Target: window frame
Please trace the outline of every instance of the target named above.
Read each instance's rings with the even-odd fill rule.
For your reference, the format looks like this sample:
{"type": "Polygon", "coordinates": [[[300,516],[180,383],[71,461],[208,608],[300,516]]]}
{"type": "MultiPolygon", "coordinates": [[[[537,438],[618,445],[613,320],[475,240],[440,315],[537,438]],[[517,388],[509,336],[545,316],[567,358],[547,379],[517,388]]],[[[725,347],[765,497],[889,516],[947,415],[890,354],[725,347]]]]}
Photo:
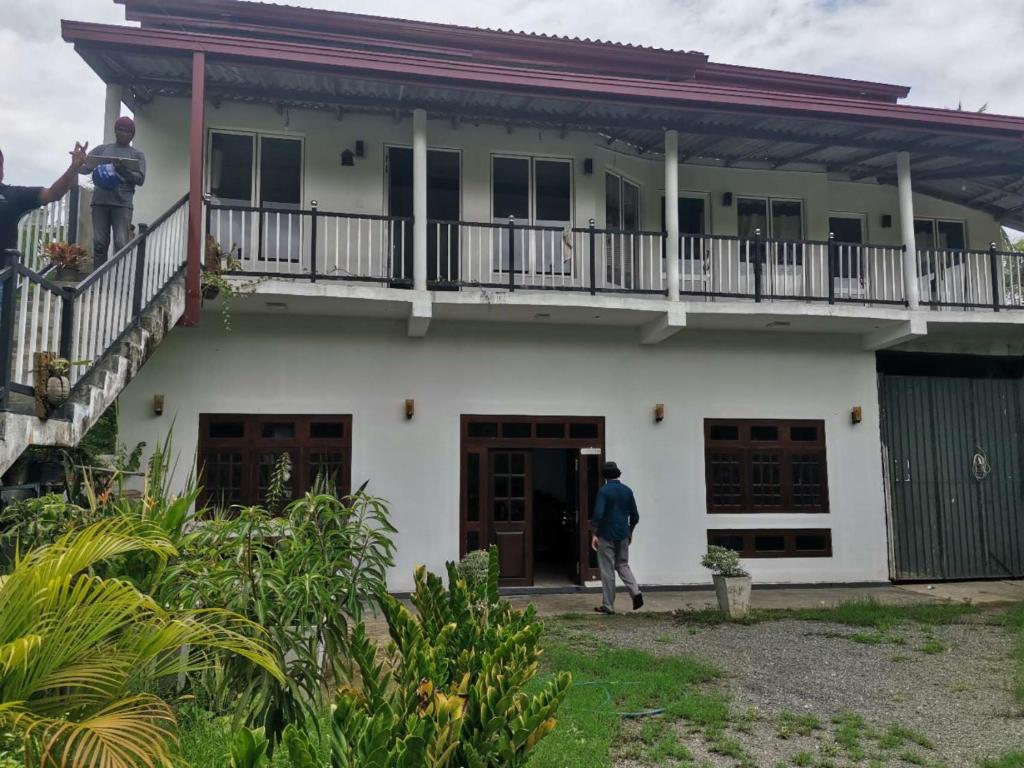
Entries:
{"type": "Polygon", "coordinates": [[[336,484],[339,495],[347,495],[351,490],[352,436],[352,416],[339,414],[240,414],[200,413],[199,418],[199,437],[197,449],[197,475],[203,491],[197,503],[201,507],[215,508],[223,505],[216,499],[208,483],[207,471],[210,456],[218,451],[241,454],[240,500],[228,506],[245,506],[262,503],[259,493],[259,456],[264,453],[290,451],[293,456],[293,487],[292,498],[299,498],[308,491],[315,479],[310,471],[309,456],[319,451],[341,452],[342,456],[340,474],[336,484]],[[286,438],[264,437],[262,428],[264,424],[293,422],[296,429],[295,436],[286,438]],[[223,438],[210,436],[211,426],[220,423],[231,423],[242,422],[243,429],[241,436],[223,438]],[[329,423],[342,425],[342,437],[312,437],[313,423],[329,423]]]}
{"type": "Polygon", "coordinates": [[[963,249],[948,248],[944,248],[934,245],[929,248],[924,248],[919,244],[917,244],[918,250],[948,251],[969,250],[969,235],[967,223],[966,219],[958,219],[943,217],[930,217],[914,216],[914,222],[915,226],[920,223],[927,223],[931,228],[932,242],[938,243],[938,228],[940,224],[955,224],[961,226],[963,233],[963,241],[964,245],[963,249]]]}
{"type": "Polygon", "coordinates": [[[742,200],[764,202],[768,232],[763,233],[764,242],[758,247],[753,249],[757,255],[753,258],[749,258],[747,251],[741,246],[739,256],[740,263],[751,263],[757,259],[763,264],[768,262],[769,244],[779,242],[799,244],[793,249],[789,260],[783,260],[777,250],[770,262],[777,268],[794,268],[803,266],[803,249],[802,244],[805,240],[807,231],[806,208],[806,201],[801,198],[782,197],[759,195],[737,194],[735,200],[737,219],[737,238],[745,239],[739,232],[739,208],[742,200]],[[773,210],[774,203],[797,203],[800,207],[800,235],[797,241],[784,241],[776,240],[773,210]]]}
{"type": "Polygon", "coordinates": [[[739,537],[743,539],[743,547],[739,550],[735,550],[743,559],[780,558],[829,558],[833,556],[832,530],[827,528],[799,528],[793,529],[770,528],[766,529],[706,529],[708,545],[726,546],[722,543],[723,538],[739,537]],[[823,536],[825,540],[825,548],[820,550],[800,549],[796,547],[797,536],[823,536]],[[784,540],[784,547],[780,550],[760,550],[756,548],[756,538],[765,536],[781,536],[784,540]]]}
{"type": "Polygon", "coordinates": [[[490,154],[489,169],[490,178],[489,189],[489,204],[492,223],[500,224],[508,222],[507,217],[501,218],[496,218],[494,205],[495,159],[506,159],[526,161],[528,165],[528,194],[527,204],[529,213],[526,220],[516,218],[516,224],[537,225],[536,215],[537,209],[536,162],[555,162],[569,165],[569,209],[570,219],[564,224],[571,229],[575,220],[575,165],[573,157],[554,155],[542,155],[496,152],[490,154]]]}
{"type": "Polygon", "coordinates": [[[828,514],[830,510],[825,420],[803,419],[738,419],[708,418],[704,422],[706,504],[708,514],[828,514]],[[821,489],[819,503],[812,505],[796,505],[794,457],[809,454],[818,457],[817,466],[821,476],[818,484],[821,489]],[[779,504],[754,504],[754,455],[777,454],[776,463],[779,473],[778,488],[779,504]],[[715,491],[725,484],[715,481],[716,471],[724,462],[712,460],[715,455],[726,457],[738,457],[738,478],[734,486],[739,487],[740,504],[724,504],[714,501],[723,494],[715,491]],[[813,441],[792,440],[792,427],[816,427],[818,437],[813,441]],[[778,428],[779,438],[774,441],[757,440],[751,435],[754,427],[778,428]],[[712,438],[712,429],[720,426],[736,426],[739,437],[735,440],[712,438]]]}

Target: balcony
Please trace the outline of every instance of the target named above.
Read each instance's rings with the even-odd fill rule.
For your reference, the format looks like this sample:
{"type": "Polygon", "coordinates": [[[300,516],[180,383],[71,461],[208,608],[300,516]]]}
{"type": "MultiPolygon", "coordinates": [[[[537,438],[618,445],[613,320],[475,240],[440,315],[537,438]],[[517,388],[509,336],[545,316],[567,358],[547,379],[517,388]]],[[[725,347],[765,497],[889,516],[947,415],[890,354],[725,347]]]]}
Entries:
{"type": "MultiPolygon", "coordinates": [[[[523,225],[512,219],[504,223],[428,220],[426,286],[432,291],[549,292],[640,299],[663,298],[669,296],[666,232],[577,227],[523,225]]],[[[834,240],[770,240],[756,233],[754,238],[714,235],[680,235],[678,275],[680,300],[693,303],[786,303],[892,308],[908,307],[904,273],[905,250],[902,246],[840,243],[834,240]]],[[[312,281],[337,281],[407,290],[414,286],[413,218],[326,211],[315,208],[296,210],[206,203],[206,232],[232,252],[239,275],[312,281]]],[[[920,306],[943,311],[1024,310],[1024,252],[987,251],[918,249],[917,276],[920,306]]]]}

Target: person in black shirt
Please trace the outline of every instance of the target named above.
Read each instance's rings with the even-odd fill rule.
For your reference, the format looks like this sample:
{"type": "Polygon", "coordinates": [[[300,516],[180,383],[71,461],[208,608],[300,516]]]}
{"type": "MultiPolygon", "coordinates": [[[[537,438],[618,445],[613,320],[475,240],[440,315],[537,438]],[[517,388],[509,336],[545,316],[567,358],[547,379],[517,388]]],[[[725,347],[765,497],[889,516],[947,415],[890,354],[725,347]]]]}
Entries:
{"type": "Polygon", "coordinates": [[[48,187],[21,187],[4,184],[4,156],[0,150],[0,252],[7,250],[16,250],[18,246],[18,222],[28,212],[36,208],[61,199],[75,182],[80,168],[86,160],[88,144],[75,143],[75,147],[71,152],[71,164],[61,177],[48,187]]]}

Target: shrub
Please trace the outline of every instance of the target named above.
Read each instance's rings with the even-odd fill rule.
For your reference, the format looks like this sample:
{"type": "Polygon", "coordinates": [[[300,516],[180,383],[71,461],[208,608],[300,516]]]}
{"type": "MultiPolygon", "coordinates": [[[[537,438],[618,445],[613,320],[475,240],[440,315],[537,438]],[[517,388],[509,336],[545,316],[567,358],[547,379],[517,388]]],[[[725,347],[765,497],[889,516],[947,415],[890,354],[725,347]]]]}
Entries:
{"type": "MultiPolygon", "coordinates": [[[[448,565],[449,589],[445,590],[439,577],[418,568],[412,598],[415,615],[389,595],[379,599],[388,624],[391,642],[382,660],[361,623],[355,627],[350,645],[351,656],[358,672],[358,686],[342,686],[337,695],[331,723],[332,758],[335,768],[390,768],[395,765],[422,768],[515,768],[525,765],[534,746],[555,727],[555,714],[571,685],[571,675],[563,672],[533,695],[524,690],[537,673],[540,654],[538,643],[542,629],[531,607],[521,613],[499,599],[497,551],[492,548],[488,563],[488,578],[470,588],[453,563],[448,565]]],[[[314,754],[307,737],[291,729],[286,737],[294,767],[307,768],[299,753],[314,754]]]]}
{"type": "Polygon", "coordinates": [[[707,553],[702,557],[701,566],[711,570],[713,574],[728,577],[740,577],[749,575],[741,565],[739,556],[734,550],[715,545],[709,545],[707,553]]]}
{"type": "Polygon", "coordinates": [[[92,575],[96,567],[109,559],[144,553],[161,560],[174,555],[172,544],[153,527],[129,518],[105,520],[62,537],[52,545],[28,552],[0,582],[0,733],[6,727],[21,737],[26,766],[72,765],[76,768],[121,768],[168,763],[174,717],[168,705],[157,696],[143,692],[154,681],[205,666],[209,649],[242,655],[272,676],[281,677],[268,649],[259,640],[260,629],[236,615],[220,610],[168,612],[129,582],[92,575]]]}
{"type": "Polygon", "coordinates": [[[483,550],[477,550],[467,554],[457,565],[457,570],[460,577],[465,580],[471,592],[477,592],[486,583],[488,576],[490,557],[488,552],[483,550]]]}
{"type": "Polygon", "coordinates": [[[341,679],[347,671],[347,639],[351,621],[361,618],[362,608],[386,588],[386,572],[393,562],[392,528],[384,502],[360,491],[344,500],[329,494],[311,493],[287,506],[284,517],[277,518],[261,506],[222,512],[198,526],[183,540],[181,557],[169,566],[161,599],[182,607],[223,606],[265,627],[279,666],[286,671],[283,681],[235,657],[224,657],[218,667],[192,682],[204,704],[217,711],[232,711],[249,724],[262,727],[273,748],[288,722],[302,723],[314,714],[322,700],[321,687],[326,676],[341,679]]]}

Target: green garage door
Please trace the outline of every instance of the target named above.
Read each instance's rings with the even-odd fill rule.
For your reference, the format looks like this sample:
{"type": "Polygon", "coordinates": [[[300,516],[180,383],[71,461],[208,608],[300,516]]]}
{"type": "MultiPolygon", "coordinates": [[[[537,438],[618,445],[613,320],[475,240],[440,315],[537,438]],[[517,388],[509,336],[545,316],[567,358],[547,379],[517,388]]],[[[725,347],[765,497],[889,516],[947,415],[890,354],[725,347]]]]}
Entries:
{"type": "Polygon", "coordinates": [[[883,461],[888,492],[892,576],[895,580],[1000,578],[1024,576],[1024,426],[1024,387],[1020,378],[978,378],[919,375],[895,375],[883,372],[879,375],[883,461]]]}

